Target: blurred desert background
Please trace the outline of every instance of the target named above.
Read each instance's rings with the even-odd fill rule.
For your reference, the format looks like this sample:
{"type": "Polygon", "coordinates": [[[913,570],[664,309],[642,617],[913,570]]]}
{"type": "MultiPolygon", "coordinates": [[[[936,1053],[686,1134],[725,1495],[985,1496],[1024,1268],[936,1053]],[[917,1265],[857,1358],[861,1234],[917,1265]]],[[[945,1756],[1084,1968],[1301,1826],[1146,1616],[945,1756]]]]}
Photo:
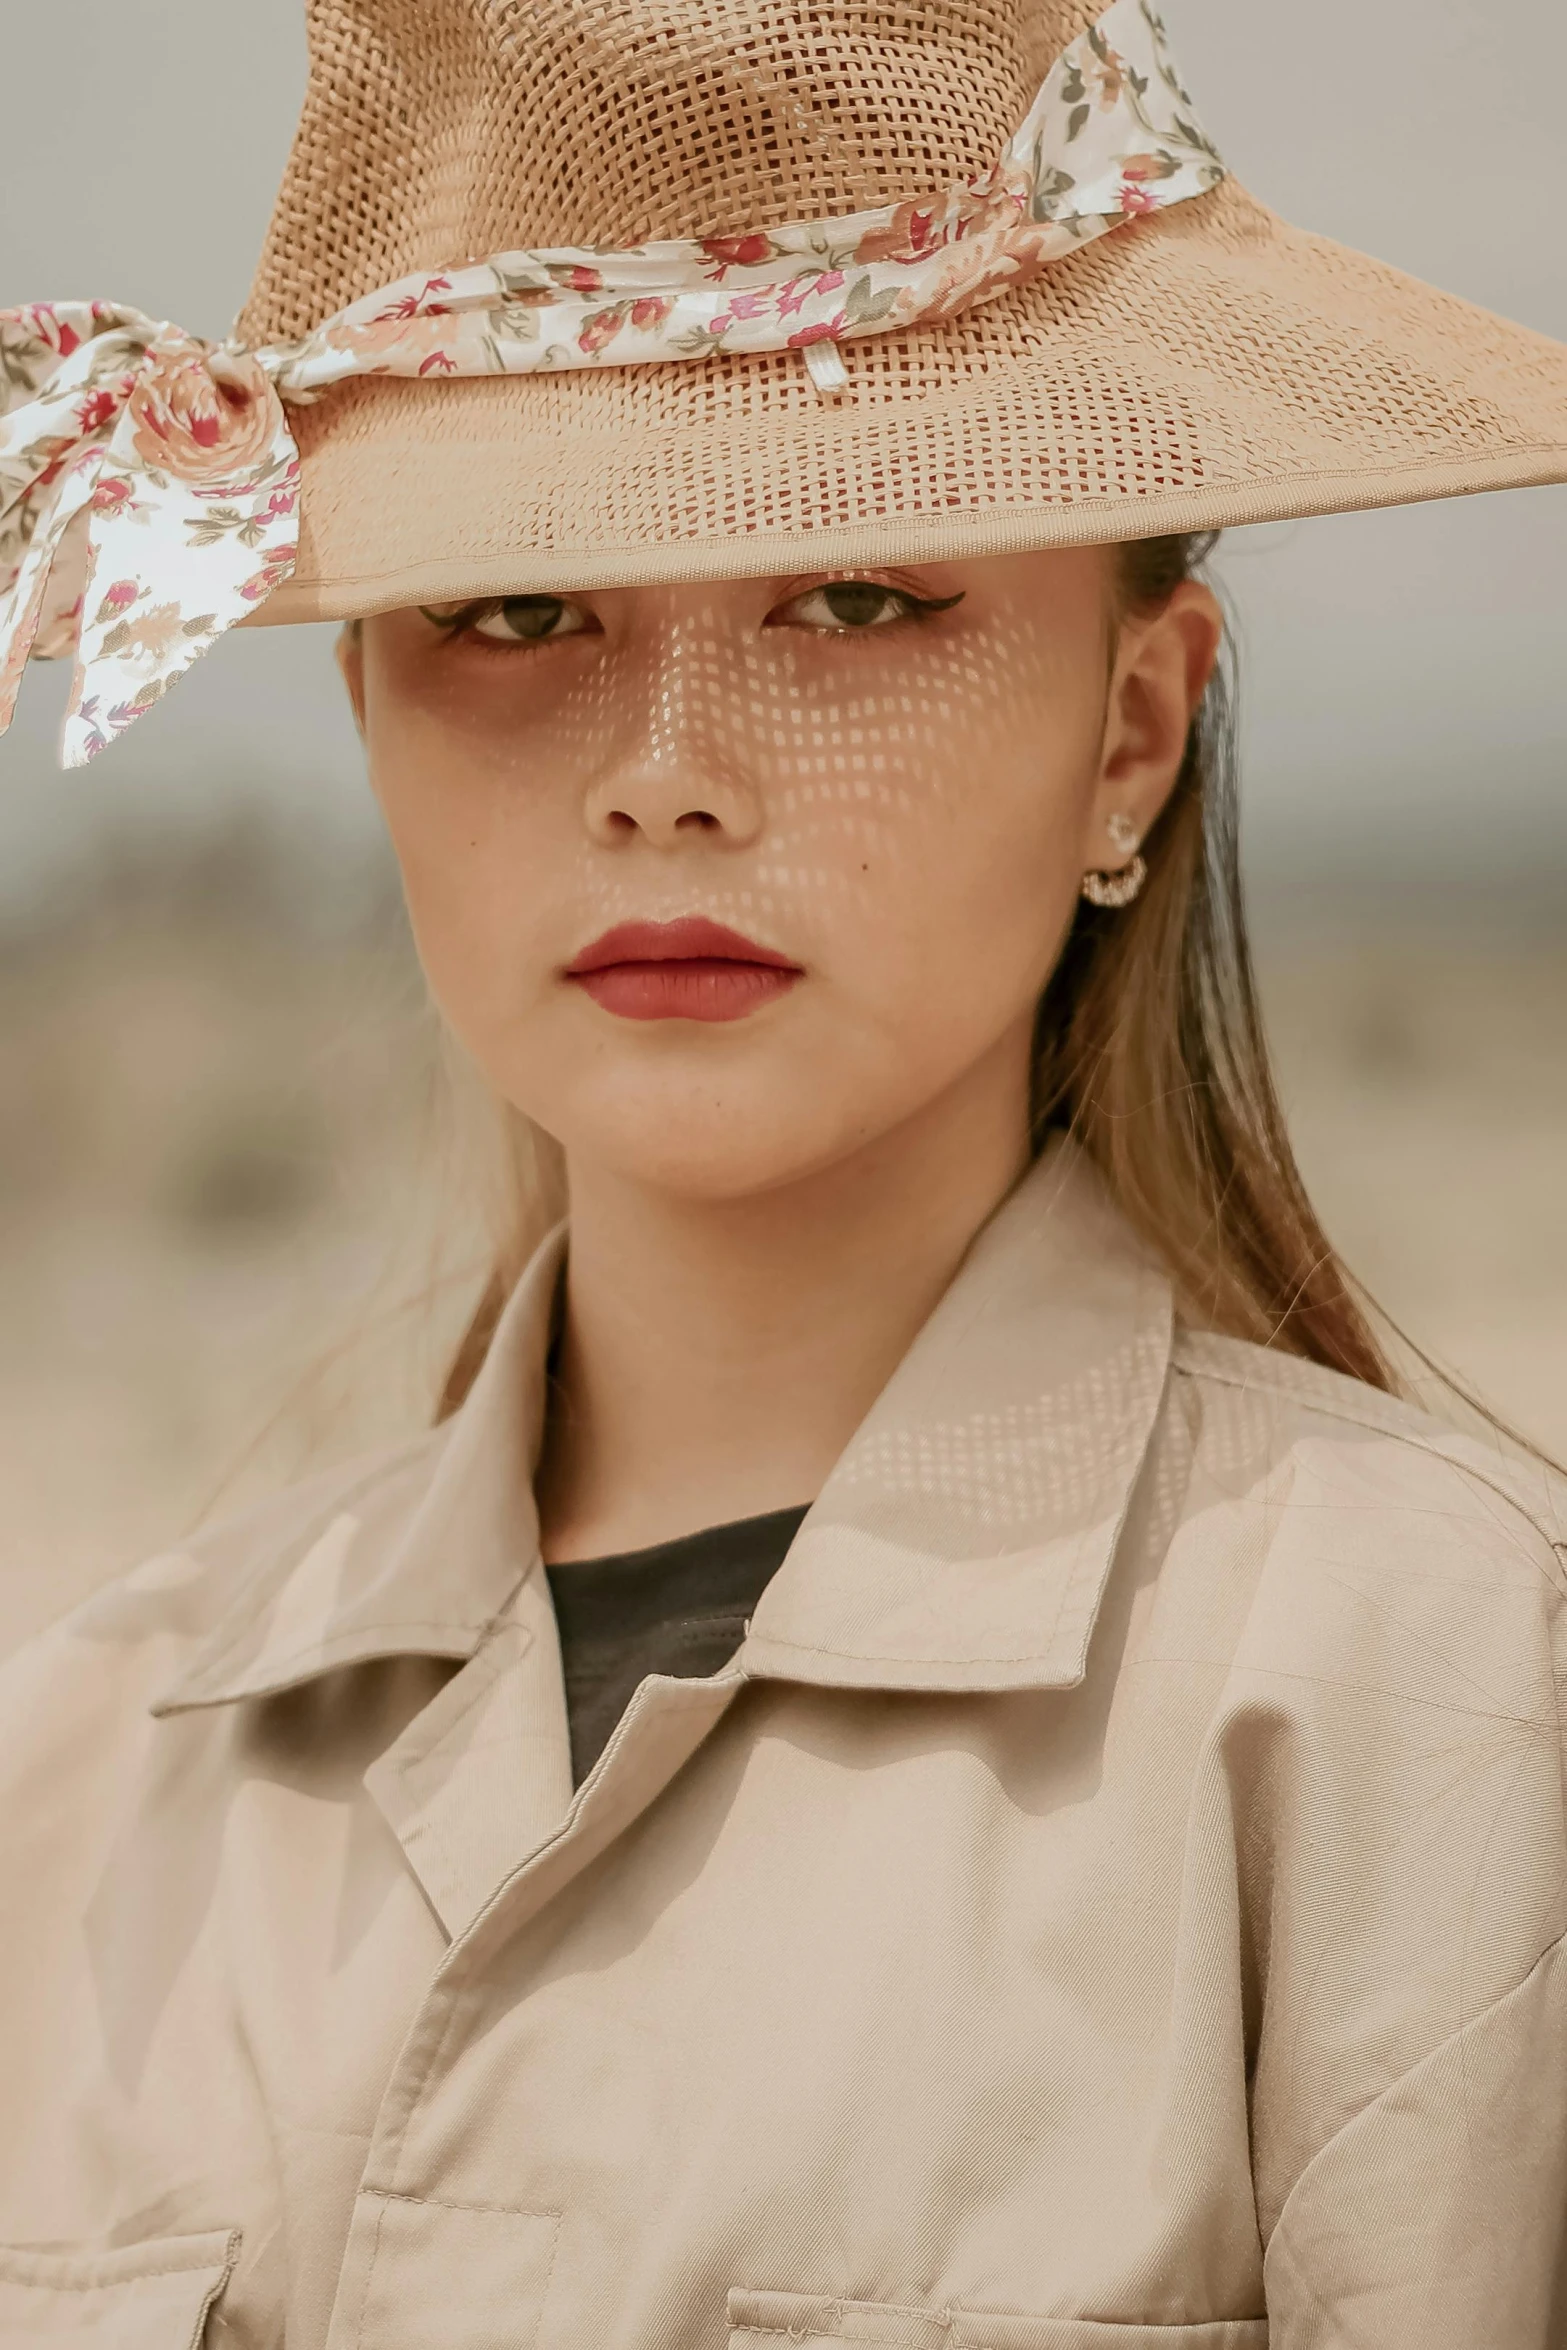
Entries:
{"type": "MultiPolygon", "coordinates": [[[[63,777],[52,765],[64,678],[34,675],[0,759],[0,1649],[108,1575],[281,1479],[421,1425],[484,1263],[468,1148],[322,630],[239,631],[91,770],[63,777]]],[[[1333,1239],[1399,1323],[1534,1437],[1567,1454],[1567,506],[1553,491],[1236,534],[1221,556],[1245,673],[1246,853],[1266,1010],[1300,1155],[1333,1239]]],[[[1567,296],[1556,231],[1554,91],[1567,84],[1567,12],[1530,0],[1509,34],[1504,127],[1482,0],[1389,0],[1372,21],[1346,0],[1316,9],[1180,0],[1166,12],[1209,124],[1245,178],[1284,212],[1564,337],[1567,296]],[[1454,205],[1447,158],[1482,143],[1488,202],[1454,205]]],[[[78,109],[67,181],[47,108],[23,109],[0,150],[0,300],[110,294],[216,334],[239,302],[298,102],[304,51],[295,11],[213,0],[58,1],[8,19],[7,53],[28,88],[71,86],[78,109]],[[113,50],[114,75],[80,77],[71,60],[113,50]]]]}

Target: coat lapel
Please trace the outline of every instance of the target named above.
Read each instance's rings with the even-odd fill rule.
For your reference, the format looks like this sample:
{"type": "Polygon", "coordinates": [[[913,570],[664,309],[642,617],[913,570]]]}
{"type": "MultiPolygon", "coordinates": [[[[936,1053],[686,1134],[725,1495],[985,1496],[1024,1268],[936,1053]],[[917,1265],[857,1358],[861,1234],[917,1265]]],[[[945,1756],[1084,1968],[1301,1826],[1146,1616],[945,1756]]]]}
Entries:
{"type": "Polygon", "coordinates": [[[1170,1284],[1107,1201],[1095,1173],[1074,1146],[1060,1141],[1032,1168],[977,1235],[944,1296],[832,1472],[724,1673],[701,1682],[648,1678],[595,1771],[574,1794],[557,1629],[539,1551],[532,1482],[543,1427],[545,1369],[567,1238],[561,1226],[542,1244],[506,1310],[481,1377],[398,1519],[388,1502],[342,1507],[236,1607],[158,1711],[261,1697],[332,1668],[392,1652],[449,1656],[462,1667],[367,1774],[366,1784],[449,1934],[461,1937],[504,1883],[527,1873],[530,1908],[576,1872],[657,1797],[750,1679],[767,1678],[854,1689],[976,1691],[1069,1686],[1079,1680],[1120,1531],[1161,1404],[1172,1345],[1170,1284]]]}
{"type": "Polygon", "coordinates": [[[1161,1406],[1173,1342],[1170,1283],[1108,1203],[1088,1162],[1064,1142],[1033,1168],[982,1229],[926,1325],[846,1449],[758,1605],[739,1660],[748,1673],[845,1686],[957,1690],[1070,1685],[1078,1681],[1129,1500],[1161,1406]]]}

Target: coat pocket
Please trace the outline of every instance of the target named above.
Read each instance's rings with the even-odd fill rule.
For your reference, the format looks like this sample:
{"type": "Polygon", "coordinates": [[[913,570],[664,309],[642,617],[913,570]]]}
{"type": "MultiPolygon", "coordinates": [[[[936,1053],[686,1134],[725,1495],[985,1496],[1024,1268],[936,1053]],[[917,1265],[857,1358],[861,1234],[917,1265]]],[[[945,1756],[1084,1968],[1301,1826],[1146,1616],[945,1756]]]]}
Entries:
{"type": "Polygon", "coordinates": [[[877,2350],[1267,2350],[1268,2326],[1265,2318],[1190,2324],[1120,2323],[954,2307],[938,2311],[783,2292],[734,2289],[728,2295],[729,2350],[838,2350],[843,2343],[871,2345],[877,2350]]]}
{"type": "Polygon", "coordinates": [[[530,2350],[540,2325],[553,2271],[560,2213],[455,2204],[362,2188],[328,2339],[331,2350],[530,2350]]]}
{"type": "Polygon", "coordinates": [[[0,2350],[174,2350],[199,2350],[208,2314],[224,2288],[238,2250],[239,2231],[218,2232],[162,2238],[108,2251],[59,2251],[0,2246],[0,2350]]]}

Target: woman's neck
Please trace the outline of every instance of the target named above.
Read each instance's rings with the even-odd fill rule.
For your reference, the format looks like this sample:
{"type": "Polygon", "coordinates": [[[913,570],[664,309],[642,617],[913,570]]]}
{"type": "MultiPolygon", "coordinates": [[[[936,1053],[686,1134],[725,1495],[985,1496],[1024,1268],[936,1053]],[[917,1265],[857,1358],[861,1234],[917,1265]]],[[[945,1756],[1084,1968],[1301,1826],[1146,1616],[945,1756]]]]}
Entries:
{"type": "Polygon", "coordinates": [[[949,1282],[970,1240],[1026,1167],[1025,1064],[1011,1041],[909,1125],[821,1171],[737,1200],[680,1198],[593,1167],[570,1166],[571,1224],[563,1321],[537,1485],[544,1555],[552,1563],[635,1549],[700,1528],[811,1500],[949,1282]]]}

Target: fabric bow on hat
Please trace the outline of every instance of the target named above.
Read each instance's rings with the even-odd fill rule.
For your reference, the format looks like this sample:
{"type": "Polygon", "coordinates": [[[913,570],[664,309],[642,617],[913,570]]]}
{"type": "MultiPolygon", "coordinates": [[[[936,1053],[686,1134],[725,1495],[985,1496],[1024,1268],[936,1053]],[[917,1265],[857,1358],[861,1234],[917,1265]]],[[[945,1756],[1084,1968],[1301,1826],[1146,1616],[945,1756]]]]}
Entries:
{"type": "Polygon", "coordinates": [[[63,746],[66,765],[80,765],[147,708],[217,637],[291,572],[296,552],[299,459],[276,389],[255,357],[210,346],[133,310],[96,303],[69,303],[0,313],[0,375],[8,400],[0,422],[0,729],[9,723],[26,659],[76,652],[77,668],[63,746]]]}
{"type": "Polygon", "coordinates": [[[618,251],[589,247],[509,252],[413,276],[349,305],[293,345],[257,351],[206,343],[127,308],[85,302],[0,311],[0,728],[8,725],[27,658],[76,652],[76,671],[65,731],[64,763],[80,766],[143,712],[231,625],[256,609],[294,570],[301,466],[283,404],[313,401],[349,377],[467,378],[797,350],[824,398],[847,387],[839,344],[938,322],[1023,286],[1062,255],[1217,186],[1225,168],[1198,123],[1149,0],[1120,0],[1058,59],[1005,152],[982,178],[939,194],[845,217],[618,251]]]}

